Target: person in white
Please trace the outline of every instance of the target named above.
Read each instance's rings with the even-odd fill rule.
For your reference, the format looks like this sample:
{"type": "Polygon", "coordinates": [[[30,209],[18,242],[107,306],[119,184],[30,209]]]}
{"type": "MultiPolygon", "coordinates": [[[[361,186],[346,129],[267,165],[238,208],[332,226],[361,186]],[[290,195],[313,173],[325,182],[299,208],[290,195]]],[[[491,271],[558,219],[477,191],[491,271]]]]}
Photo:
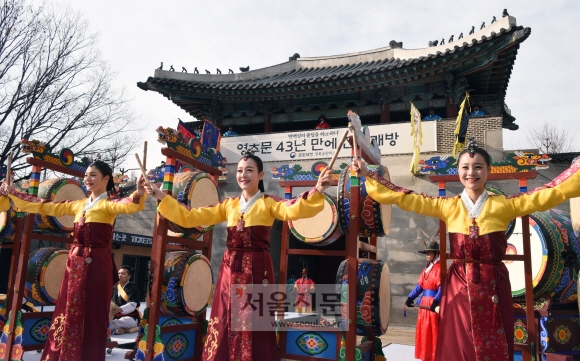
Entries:
{"type": "Polygon", "coordinates": [[[132,274],[132,269],[128,266],[123,266],[118,270],[119,281],[117,285],[113,287],[113,294],[111,304],[111,319],[109,325],[109,330],[117,334],[123,334],[129,329],[137,327],[140,319],[139,310],[138,308],[140,303],[139,293],[136,285],[130,281],[132,274]]]}

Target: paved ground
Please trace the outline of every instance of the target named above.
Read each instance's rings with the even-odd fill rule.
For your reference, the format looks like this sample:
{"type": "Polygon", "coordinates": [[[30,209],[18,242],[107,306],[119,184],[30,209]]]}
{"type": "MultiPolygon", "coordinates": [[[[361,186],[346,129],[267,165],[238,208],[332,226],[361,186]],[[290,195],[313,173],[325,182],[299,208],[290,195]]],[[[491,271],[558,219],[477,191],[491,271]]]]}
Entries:
{"type": "MultiPolygon", "coordinates": [[[[383,350],[388,361],[415,361],[414,356],[414,329],[407,327],[390,326],[386,334],[380,337],[384,347],[383,350]]],[[[106,356],[106,361],[122,361],[127,350],[114,348],[111,353],[106,356]]],[[[124,335],[113,335],[113,341],[119,342],[120,344],[134,341],[136,334],[126,334],[124,335]]],[[[40,354],[35,351],[31,351],[24,354],[23,361],[40,361],[40,354]]]]}
{"type": "MultiPolygon", "coordinates": [[[[383,345],[383,351],[388,361],[414,361],[414,347],[415,329],[410,327],[390,325],[385,335],[380,337],[383,345]]],[[[114,348],[106,357],[106,361],[120,361],[125,360],[124,356],[127,351],[126,349],[114,348]]],[[[134,342],[137,333],[132,334],[113,335],[112,340],[120,344],[134,342]]],[[[24,354],[23,361],[40,361],[41,354],[35,351],[31,351],[24,354]]],[[[43,309],[46,311],[52,310],[53,307],[50,306],[43,309]]],[[[145,304],[141,304],[141,309],[145,309],[145,304]]]]}

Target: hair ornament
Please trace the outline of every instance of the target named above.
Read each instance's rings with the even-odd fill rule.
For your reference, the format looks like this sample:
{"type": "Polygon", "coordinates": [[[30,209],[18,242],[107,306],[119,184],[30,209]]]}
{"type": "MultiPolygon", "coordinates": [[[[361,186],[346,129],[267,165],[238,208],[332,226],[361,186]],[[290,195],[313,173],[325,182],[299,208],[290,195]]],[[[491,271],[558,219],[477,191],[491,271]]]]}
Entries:
{"type": "Polygon", "coordinates": [[[242,157],[243,155],[244,160],[247,160],[249,157],[254,156],[255,149],[246,149],[241,152],[242,157]]]}
{"type": "Polygon", "coordinates": [[[467,146],[467,152],[468,152],[470,157],[473,158],[477,149],[479,148],[475,138],[469,138],[467,146]]]}

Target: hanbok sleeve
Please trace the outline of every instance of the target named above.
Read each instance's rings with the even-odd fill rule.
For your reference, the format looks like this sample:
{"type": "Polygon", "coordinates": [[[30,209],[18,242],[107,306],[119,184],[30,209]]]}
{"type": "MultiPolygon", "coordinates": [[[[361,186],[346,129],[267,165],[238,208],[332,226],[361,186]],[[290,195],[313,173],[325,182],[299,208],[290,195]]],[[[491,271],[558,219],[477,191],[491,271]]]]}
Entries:
{"type": "Polygon", "coordinates": [[[107,200],[107,207],[108,211],[111,215],[126,214],[130,214],[135,213],[144,209],[146,197],[146,193],[140,196],[135,191],[131,196],[123,198],[111,200],[107,200]]]}
{"type": "Polygon", "coordinates": [[[18,209],[23,212],[34,213],[40,214],[44,216],[61,216],[70,215],[74,216],[76,212],[75,208],[79,201],[50,202],[16,190],[12,190],[9,194],[10,199],[13,201],[18,209]]]}
{"type": "Polygon", "coordinates": [[[541,187],[535,189],[527,193],[523,193],[512,197],[507,198],[509,217],[511,219],[538,211],[545,211],[556,206],[570,198],[580,197],[580,158],[577,158],[568,169],[562,173],[551,182],[541,187]]]}
{"type": "Polygon", "coordinates": [[[367,193],[376,201],[383,204],[394,204],[404,210],[432,217],[443,219],[444,215],[443,207],[445,203],[445,198],[434,197],[430,197],[424,194],[417,194],[412,191],[397,186],[380,176],[375,172],[370,171],[367,176],[365,185],[367,193]]]}
{"type": "Polygon", "coordinates": [[[225,201],[212,206],[195,208],[189,208],[181,204],[175,199],[170,196],[166,196],[158,205],[158,212],[172,222],[184,227],[191,228],[203,225],[211,225],[226,221],[227,217],[225,201]]]}
{"type": "Polygon", "coordinates": [[[313,188],[312,190],[303,193],[294,199],[286,200],[268,196],[271,214],[274,218],[285,221],[290,220],[295,220],[303,218],[309,218],[314,216],[324,209],[324,196],[313,188]]]}

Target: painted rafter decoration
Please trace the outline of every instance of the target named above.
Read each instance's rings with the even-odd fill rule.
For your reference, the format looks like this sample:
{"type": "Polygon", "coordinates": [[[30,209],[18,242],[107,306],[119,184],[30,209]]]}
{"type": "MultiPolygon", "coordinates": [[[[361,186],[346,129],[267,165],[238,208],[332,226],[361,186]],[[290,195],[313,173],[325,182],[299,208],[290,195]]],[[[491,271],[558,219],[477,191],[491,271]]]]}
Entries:
{"type": "MultiPolygon", "coordinates": [[[[548,163],[551,159],[547,154],[536,154],[532,152],[519,152],[510,153],[506,155],[506,161],[492,162],[491,167],[491,173],[509,173],[526,172],[538,170],[549,169],[548,163]]],[[[451,156],[434,156],[426,160],[423,159],[419,161],[419,173],[423,174],[448,175],[453,174],[458,174],[455,158],[451,156]]]]}
{"type": "Polygon", "coordinates": [[[58,154],[54,153],[51,153],[51,146],[42,141],[22,139],[21,142],[21,150],[25,153],[30,153],[35,158],[43,160],[51,163],[60,166],[84,173],[91,162],[87,157],[83,157],[80,161],[75,160],[75,154],[69,148],[63,148],[58,154]]]}
{"type": "MultiPolygon", "coordinates": [[[[329,165],[323,161],[317,161],[310,168],[310,170],[303,170],[302,166],[296,163],[288,164],[284,164],[278,167],[271,168],[272,177],[273,179],[283,181],[295,181],[314,180],[318,180],[318,177],[324,168],[325,168],[329,165]]],[[[342,169],[348,167],[348,163],[342,163],[339,168],[334,170],[332,174],[332,179],[338,182],[342,169]]]]}

